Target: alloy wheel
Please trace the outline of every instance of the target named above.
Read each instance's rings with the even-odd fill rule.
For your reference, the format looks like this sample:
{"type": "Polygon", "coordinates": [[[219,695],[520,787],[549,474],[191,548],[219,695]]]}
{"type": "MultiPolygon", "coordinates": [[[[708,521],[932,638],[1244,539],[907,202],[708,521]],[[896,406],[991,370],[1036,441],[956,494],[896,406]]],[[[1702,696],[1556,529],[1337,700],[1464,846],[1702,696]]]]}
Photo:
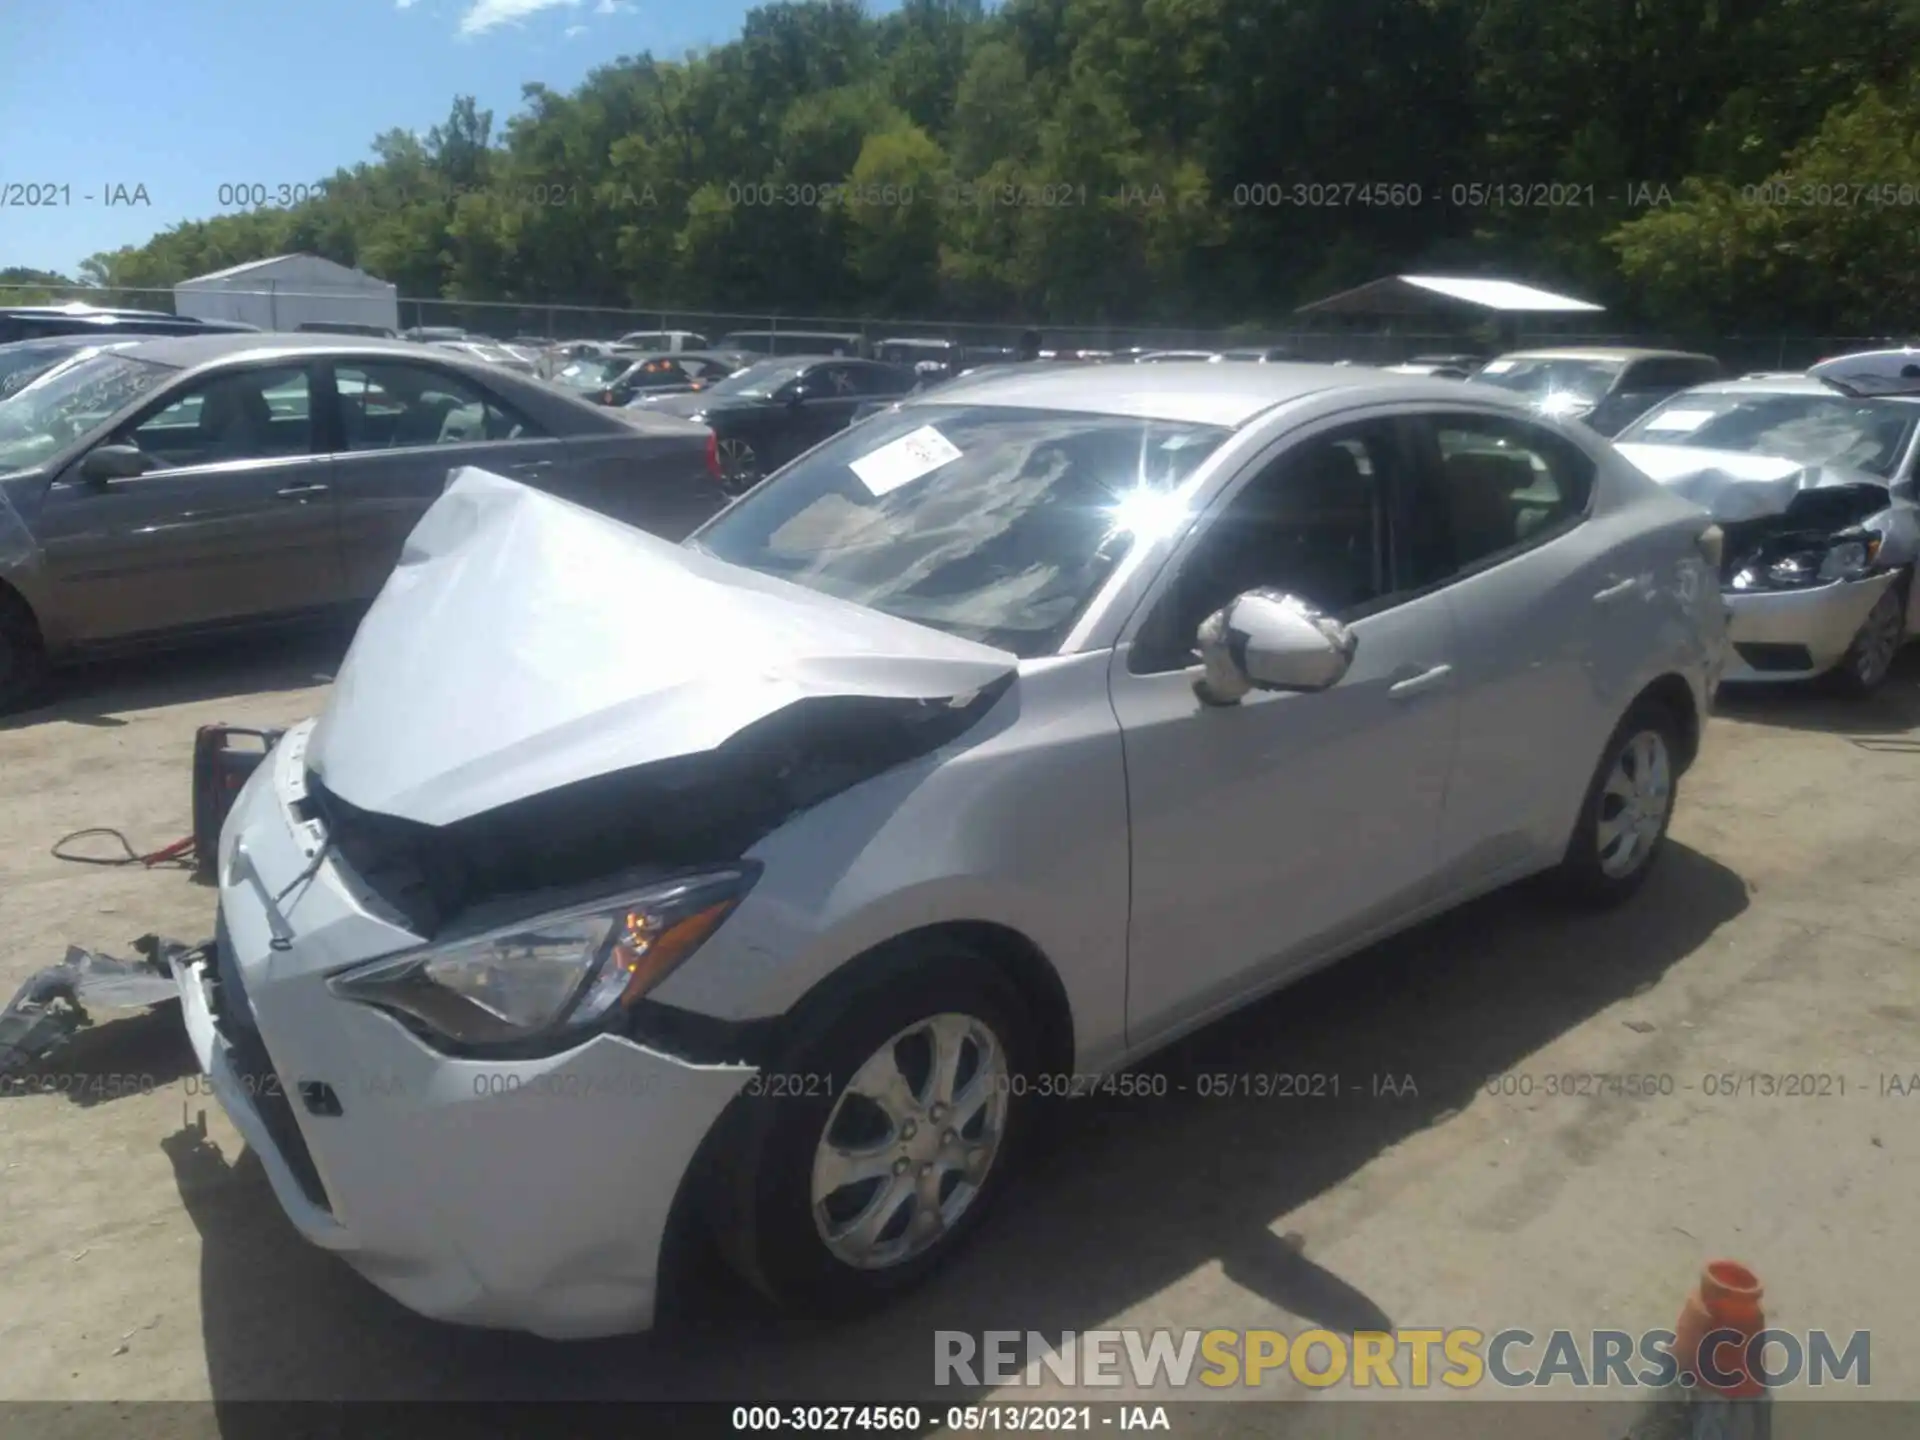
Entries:
{"type": "Polygon", "coordinates": [[[1854,675],[1863,688],[1870,688],[1879,684],[1888,672],[1904,638],[1904,619],[1901,600],[1896,590],[1890,588],[1876,601],[1855,641],[1852,662],[1854,675]]]}
{"type": "Polygon", "coordinates": [[[897,1033],[860,1066],[833,1108],[815,1151],[811,1192],[816,1229],[830,1252],[846,1265],[865,1270],[888,1269],[920,1256],[938,1245],[975,1201],[1000,1151],[1005,1134],[1010,1085],[1006,1051],[998,1036],[978,1017],[946,1012],[920,1021],[897,1033]]]}
{"type": "Polygon", "coordinates": [[[1649,729],[1635,732],[1619,750],[1602,789],[1597,823],[1596,846],[1600,869],[1610,879],[1623,879],[1645,864],[1665,827],[1672,796],[1672,764],[1666,739],[1657,731],[1649,729]]]}
{"type": "Polygon", "coordinates": [[[757,453],[748,442],[735,438],[719,440],[716,444],[716,452],[721,468],[723,485],[732,493],[739,493],[751,487],[761,477],[757,453]]]}

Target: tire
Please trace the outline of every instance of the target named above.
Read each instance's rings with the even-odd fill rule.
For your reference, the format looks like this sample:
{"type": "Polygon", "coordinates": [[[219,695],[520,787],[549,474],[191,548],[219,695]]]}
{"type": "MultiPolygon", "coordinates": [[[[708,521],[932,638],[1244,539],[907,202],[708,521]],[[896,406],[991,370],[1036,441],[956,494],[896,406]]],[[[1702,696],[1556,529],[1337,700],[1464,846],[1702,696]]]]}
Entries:
{"type": "Polygon", "coordinates": [[[730,437],[716,442],[722,466],[722,488],[729,496],[738,497],[754,487],[764,475],[758,453],[747,440],[730,437]]]}
{"type": "Polygon", "coordinates": [[[946,1263],[973,1234],[1008,1180],[1031,1122],[1031,1100],[1013,1077],[1025,1077],[1032,1025],[1016,991],[984,957],[951,943],[930,943],[856,992],[817,1008],[759,1075],[760,1093],[740,1097],[716,1177],[710,1219],[718,1247],[735,1270],[781,1308],[831,1319],[860,1313],[915,1285],[946,1263]],[[938,1097],[922,1083],[930,1022],[967,1041],[959,1047],[961,1094],[976,1090],[977,1109],[961,1105],[966,1133],[958,1135],[933,1109],[938,1097]],[[895,1092],[896,1117],[864,1099],[890,1046],[911,1096],[895,1092]],[[868,1162],[858,1179],[835,1187],[828,1164],[834,1153],[855,1150],[868,1162]],[[998,1136],[972,1174],[951,1166],[996,1126],[998,1136]],[[982,1037],[998,1044],[998,1065],[980,1065],[982,1037]]]}
{"type": "Polygon", "coordinates": [[[0,585],[0,715],[30,706],[44,691],[49,671],[45,652],[37,624],[30,609],[15,593],[0,585]]]}
{"type": "Polygon", "coordinates": [[[1667,706],[1647,699],[1636,703],[1609,738],[1592,779],[1557,875],[1562,895],[1576,904],[1598,908],[1620,903],[1637,891],[1649,875],[1664,845],[1678,789],[1678,758],[1681,753],[1681,726],[1667,706]],[[1645,822],[1636,824],[1630,816],[1637,810],[1645,822]],[[1638,776],[1648,775],[1642,789],[1638,776]]]}
{"type": "Polygon", "coordinates": [[[1834,692],[1853,698],[1865,698],[1877,692],[1886,682],[1894,660],[1906,640],[1906,586],[1904,582],[1891,585],[1881,594],[1840,662],[1823,678],[1834,692]]]}

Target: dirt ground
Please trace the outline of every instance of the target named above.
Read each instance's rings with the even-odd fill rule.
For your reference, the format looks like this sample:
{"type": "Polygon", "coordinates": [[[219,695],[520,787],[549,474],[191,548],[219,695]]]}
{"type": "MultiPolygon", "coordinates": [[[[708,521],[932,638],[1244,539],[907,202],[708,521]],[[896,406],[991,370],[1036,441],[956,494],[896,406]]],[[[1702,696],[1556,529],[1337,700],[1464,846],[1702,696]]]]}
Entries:
{"type": "MultiPolygon", "coordinates": [[[[928,1383],[935,1328],[1061,1331],[1116,1327],[1668,1327],[1703,1259],[1729,1254],[1759,1270],[1776,1325],[1874,1333],[1872,1395],[1920,1400],[1920,1250],[1910,1238],[1920,1178],[1920,1098],[1882,1093],[1920,1071],[1920,889],[1913,882],[1920,797],[1920,663],[1913,653],[1887,694],[1861,708],[1793,692],[1746,698],[1716,719],[1680,801],[1670,854],[1636,903],[1601,917],[1567,918],[1527,891],[1498,896],[1378,948],[1188,1041],[1149,1067],[1187,1080],[1199,1072],[1338,1072],[1341,1100],[1167,1098],[1077,1101],[1049,1150],[962,1264],[876,1321],[819,1333],[777,1326],[699,1261],[662,1335],[573,1346],[449,1328],[414,1317],[294,1234],[215,1102],[190,1088],[191,1059],[174,1012],[118,1021],[85,1035],[39,1086],[0,1101],[0,1399],[794,1398],[879,1400],[928,1383]],[[1707,1075],[1831,1076],[1821,1097],[1705,1093],[1707,1075]],[[1549,1075],[1650,1075],[1669,1094],[1548,1096],[1549,1075]]],[[[106,824],[150,850],[187,830],[190,734],[200,722],[289,723],[316,710],[340,644],[327,637],[124,664],[72,677],[54,707],[0,725],[0,986],[7,992],[74,941],[123,953],[148,930],[196,941],[211,929],[212,895],[177,870],[66,865],[47,852],[62,833],[106,824]]]]}

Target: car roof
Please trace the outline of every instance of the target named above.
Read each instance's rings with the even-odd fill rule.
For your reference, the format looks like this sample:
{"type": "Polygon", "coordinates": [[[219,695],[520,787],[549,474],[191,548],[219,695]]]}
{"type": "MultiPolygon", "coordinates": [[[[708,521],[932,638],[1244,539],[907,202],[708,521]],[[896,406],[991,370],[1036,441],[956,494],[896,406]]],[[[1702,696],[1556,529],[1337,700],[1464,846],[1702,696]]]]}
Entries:
{"type": "MultiPolygon", "coordinates": [[[[1276,405],[1333,391],[1460,403],[1461,382],[1405,376],[1362,367],[1280,363],[1242,367],[1203,362],[1172,362],[1151,366],[1061,366],[1043,362],[977,371],[904,401],[907,406],[956,404],[1053,410],[1238,427],[1276,405]]],[[[1494,408],[1526,408],[1496,387],[1477,387],[1476,400],[1494,408]]]]}
{"type": "Polygon", "coordinates": [[[1622,362],[1652,358],[1697,360],[1719,364],[1715,357],[1703,353],[1653,348],[1568,346],[1508,351],[1494,358],[1501,360],[1538,359],[1578,359],[1622,362]]]}
{"type": "MultiPolygon", "coordinates": [[[[381,354],[419,359],[425,346],[413,341],[318,332],[265,332],[204,335],[157,336],[126,351],[136,358],[185,369],[222,360],[244,358],[271,358],[283,355],[338,354],[381,354]]],[[[460,354],[435,346],[438,354],[460,354]]]]}

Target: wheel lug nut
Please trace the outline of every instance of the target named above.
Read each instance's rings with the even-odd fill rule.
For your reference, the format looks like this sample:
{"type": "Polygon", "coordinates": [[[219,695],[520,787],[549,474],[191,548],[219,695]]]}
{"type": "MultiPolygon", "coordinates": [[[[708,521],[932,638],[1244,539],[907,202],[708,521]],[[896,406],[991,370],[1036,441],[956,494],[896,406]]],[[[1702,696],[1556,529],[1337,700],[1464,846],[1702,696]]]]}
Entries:
{"type": "Polygon", "coordinates": [[[950,1129],[945,1132],[943,1139],[943,1143],[951,1145],[957,1141],[958,1135],[956,1131],[950,1129]]]}
{"type": "Polygon", "coordinates": [[[925,1177],[932,1175],[933,1166],[929,1163],[924,1163],[920,1168],[920,1176],[925,1177]]]}
{"type": "Polygon", "coordinates": [[[897,1160],[893,1165],[892,1170],[895,1175],[903,1175],[908,1169],[911,1163],[904,1157],[897,1160]]]}

